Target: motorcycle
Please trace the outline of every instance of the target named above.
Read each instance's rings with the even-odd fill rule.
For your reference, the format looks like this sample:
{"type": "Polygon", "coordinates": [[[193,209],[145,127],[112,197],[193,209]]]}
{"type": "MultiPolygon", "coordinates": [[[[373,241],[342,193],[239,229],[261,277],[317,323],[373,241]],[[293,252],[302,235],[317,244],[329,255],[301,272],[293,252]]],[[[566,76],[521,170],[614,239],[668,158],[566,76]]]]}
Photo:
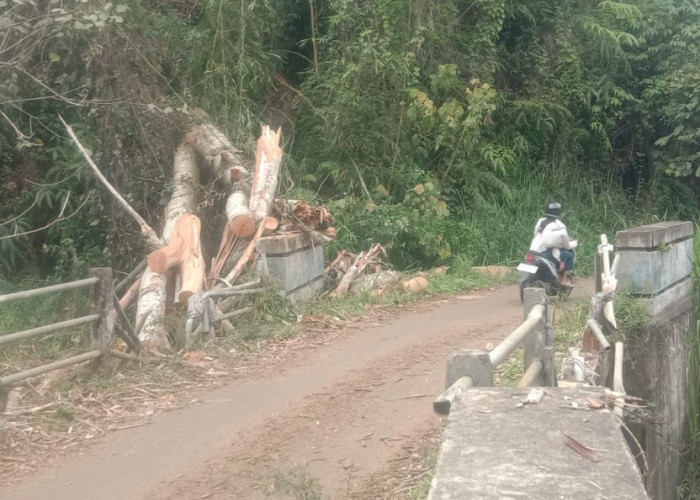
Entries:
{"type": "MultiPolygon", "coordinates": [[[[553,259],[540,253],[532,251],[527,251],[525,258],[525,262],[519,264],[517,268],[520,273],[519,290],[521,302],[524,302],[524,290],[527,288],[543,288],[548,296],[569,296],[574,286],[562,284],[562,279],[564,268],[564,261],[560,262],[553,259]]],[[[572,240],[572,251],[577,245],[577,240],[572,240]]]]}

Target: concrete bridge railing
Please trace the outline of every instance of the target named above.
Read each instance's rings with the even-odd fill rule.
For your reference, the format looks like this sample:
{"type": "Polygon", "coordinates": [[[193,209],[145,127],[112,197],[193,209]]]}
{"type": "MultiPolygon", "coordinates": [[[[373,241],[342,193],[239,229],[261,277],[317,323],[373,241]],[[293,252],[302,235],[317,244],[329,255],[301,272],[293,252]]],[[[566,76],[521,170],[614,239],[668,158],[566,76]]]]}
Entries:
{"type": "Polygon", "coordinates": [[[604,237],[599,248],[596,285],[582,341],[584,352],[599,357],[596,383],[610,387],[549,387],[545,390],[493,386],[493,371],[521,342],[525,348],[526,374],[519,385],[555,386],[553,358],[553,330],[548,323],[544,293],[536,289],[526,289],[526,321],[493,351],[465,350],[452,354],[447,366],[447,390],[434,404],[435,411],[450,414],[428,500],[537,498],[546,499],[573,498],[674,500],[677,496],[676,488],[683,473],[685,448],[688,435],[687,390],[685,377],[689,348],[688,335],[694,333],[693,296],[694,224],[687,222],[663,222],[616,233],[616,258],[604,237]],[[617,329],[612,299],[616,289],[644,306],[646,313],[628,309],[624,324],[620,324],[626,345],[610,342],[606,335],[617,329]],[[623,420],[621,409],[626,406],[624,391],[652,404],[653,418],[623,420]],[[644,450],[633,456],[620,429],[633,432],[632,442],[644,450]],[[529,400],[532,392],[545,393],[535,404],[529,400]],[[631,310],[636,321],[628,321],[631,310]],[[643,464],[636,463],[641,454],[643,464]],[[572,440],[584,447],[571,445],[572,440]]]}
{"type": "Polygon", "coordinates": [[[646,310],[647,315],[624,336],[628,355],[624,368],[627,391],[653,404],[655,420],[630,426],[644,447],[650,467],[647,479],[647,487],[650,497],[656,500],[672,500],[677,498],[676,487],[682,478],[685,458],[684,454],[688,436],[687,390],[697,390],[686,386],[686,372],[689,348],[688,335],[694,331],[693,296],[694,224],[690,222],[677,222],[669,221],[624,230],[616,233],[616,246],[620,262],[618,270],[618,290],[626,293],[646,310]]]}
{"type": "Polygon", "coordinates": [[[527,288],[524,295],[525,321],[497,346],[489,352],[480,350],[465,349],[452,354],[447,363],[446,391],[433,402],[434,411],[439,414],[448,414],[455,398],[463,391],[471,387],[493,387],[494,370],[507,359],[510,354],[522,344],[524,348],[524,366],[527,367],[517,387],[544,386],[556,386],[556,371],[554,363],[554,331],[548,321],[547,301],[545,290],[537,288],[527,288]]]}

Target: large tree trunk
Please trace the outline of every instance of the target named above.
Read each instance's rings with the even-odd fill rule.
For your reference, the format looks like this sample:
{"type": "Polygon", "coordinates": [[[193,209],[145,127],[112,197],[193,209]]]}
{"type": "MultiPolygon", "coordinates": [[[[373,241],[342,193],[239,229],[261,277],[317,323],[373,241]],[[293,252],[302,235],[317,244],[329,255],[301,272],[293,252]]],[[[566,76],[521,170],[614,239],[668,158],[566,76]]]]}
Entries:
{"type": "Polygon", "coordinates": [[[179,302],[186,302],[190,295],[201,292],[204,285],[205,265],[201,250],[200,234],[201,230],[201,223],[198,217],[189,213],[185,213],[178,218],[171,236],[168,245],[151,253],[148,257],[148,268],[158,273],[163,273],[172,268],[176,267],[179,271],[181,283],[178,298],[179,302]]]}
{"type": "MultiPolygon", "coordinates": [[[[140,341],[148,348],[154,348],[158,350],[166,350],[170,348],[170,343],[164,321],[167,298],[166,287],[167,281],[166,274],[156,272],[147,267],[141,280],[136,318],[136,324],[143,325],[139,334],[140,341]]],[[[192,214],[196,212],[195,188],[199,183],[199,173],[197,165],[195,152],[190,144],[184,142],[177,149],[174,159],[174,188],[173,193],[165,211],[165,223],[162,236],[165,242],[169,242],[177,221],[182,215],[187,213],[192,214]]]]}
{"type": "Polygon", "coordinates": [[[249,206],[256,219],[261,219],[269,215],[276,192],[282,155],[282,151],[279,145],[281,134],[281,127],[275,133],[266,124],[262,129],[261,135],[257,142],[256,165],[249,206]]]}
{"type": "Polygon", "coordinates": [[[226,186],[230,186],[233,192],[239,190],[247,194],[250,190],[249,181],[249,173],[243,156],[217,128],[207,122],[193,128],[186,134],[184,142],[191,144],[199,157],[216,178],[221,180],[226,186]]]}

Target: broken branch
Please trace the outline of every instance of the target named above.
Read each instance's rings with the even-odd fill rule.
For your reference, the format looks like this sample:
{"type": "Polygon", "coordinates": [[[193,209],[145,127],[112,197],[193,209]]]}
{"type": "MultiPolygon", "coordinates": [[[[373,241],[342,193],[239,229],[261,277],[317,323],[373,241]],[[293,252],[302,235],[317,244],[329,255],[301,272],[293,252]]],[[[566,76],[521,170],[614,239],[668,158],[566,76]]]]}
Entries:
{"type": "Polygon", "coordinates": [[[109,182],[104,176],[95,164],[87,151],[79,141],[70,125],[68,125],[60,114],[58,116],[69,135],[98,178],[125,209],[137,222],[140,226],[141,232],[145,237],[147,242],[151,248],[159,248],[164,245],[163,241],[159,238],[156,233],[140,215],[136,212],[113,186],[109,182]]]}

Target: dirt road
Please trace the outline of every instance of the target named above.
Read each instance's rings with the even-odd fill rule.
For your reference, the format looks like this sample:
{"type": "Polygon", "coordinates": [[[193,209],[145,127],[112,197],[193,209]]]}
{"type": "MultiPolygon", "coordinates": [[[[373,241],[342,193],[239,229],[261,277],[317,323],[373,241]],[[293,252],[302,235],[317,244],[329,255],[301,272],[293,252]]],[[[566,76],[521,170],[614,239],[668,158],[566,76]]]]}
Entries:
{"type": "Polygon", "coordinates": [[[516,287],[511,286],[428,304],[415,311],[404,311],[358,328],[320,335],[300,349],[288,349],[278,357],[265,357],[253,370],[226,386],[201,396],[183,409],[159,415],[151,424],[112,433],[65,464],[35,473],[29,480],[0,492],[0,499],[51,500],[182,499],[255,499],[269,496],[274,475],[295,465],[319,480],[325,499],[369,498],[362,493],[371,475],[389,467],[416,448],[424,436],[441,425],[440,419],[432,413],[431,402],[443,389],[446,356],[457,348],[482,348],[497,343],[522,321],[522,310],[516,287]]]}

